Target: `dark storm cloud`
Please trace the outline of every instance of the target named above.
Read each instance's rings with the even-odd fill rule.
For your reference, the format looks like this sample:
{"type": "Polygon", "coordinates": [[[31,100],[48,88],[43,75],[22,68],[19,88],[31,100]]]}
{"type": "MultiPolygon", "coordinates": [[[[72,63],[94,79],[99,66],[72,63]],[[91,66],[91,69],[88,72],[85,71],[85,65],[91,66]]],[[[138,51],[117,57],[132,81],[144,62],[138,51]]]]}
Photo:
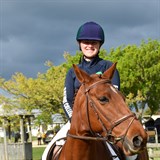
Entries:
{"type": "Polygon", "coordinates": [[[28,76],[35,77],[38,72],[45,72],[47,68],[44,65],[45,61],[50,60],[56,65],[58,65],[64,62],[63,54],[65,50],[72,54],[74,54],[78,48],[75,39],[76,33],[79,26],[87,21],[95,21],[100,24],[101,24],[104,29],[106,36],[106,42],[102,47],[108,50],[112,47],[116,47],[123,44],[140,44],[141,40],[143,39],[147,40],[148,38],[157,39],[160,37],[160,0],[136,0],[132,2],[128,0],[96,1],[92,0],[80,1],[77,0],[73,1],[62,0],[56,1],[48,0],[44,1],[40,0],[1,0],[0,16],[1,20],[0,55],[0,68],[1,76],[9,79],[14,72],[21,72],[28,76]]]}

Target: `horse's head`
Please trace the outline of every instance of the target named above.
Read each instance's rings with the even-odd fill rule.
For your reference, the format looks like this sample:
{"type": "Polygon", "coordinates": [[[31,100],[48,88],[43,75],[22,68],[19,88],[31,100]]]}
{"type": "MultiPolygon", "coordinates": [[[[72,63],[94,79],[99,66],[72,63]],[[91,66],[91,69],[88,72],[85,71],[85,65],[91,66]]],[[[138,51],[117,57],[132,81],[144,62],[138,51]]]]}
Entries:
{"type": "Polygon", "coordinates": [[[111,80],[113,76],[114,72],[116,68],[116,62],[105,72],[101,75],[94,74],[90,76],[85,72],[80,69],[75,65],[73,65],[76,76],[81,83],[82,84],[75,98],[73,110],[73,113],[71,127],[74,131],[71,133],[78,135],[92,137],[97,137],[96,140],[106,140],[115,143],[122,148],[126,155],[131,155],[140,151],[146,146],[147,139],[147,135],[141,124],[134,114],[130,111],[124,100],[124,98],[120,92],[111,84],[111,80]]]}

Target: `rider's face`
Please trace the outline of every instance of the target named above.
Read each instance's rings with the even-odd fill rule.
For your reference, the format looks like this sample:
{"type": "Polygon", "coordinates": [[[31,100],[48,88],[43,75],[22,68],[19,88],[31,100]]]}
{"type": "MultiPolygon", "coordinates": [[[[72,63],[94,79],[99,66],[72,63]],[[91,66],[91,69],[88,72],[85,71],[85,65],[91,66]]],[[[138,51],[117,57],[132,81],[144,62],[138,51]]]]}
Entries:
{"type": "Polygon", "coordinates": [[[100,48],[100,41],[86,40],[81,40],[80,43],[80,47],[86,60],[88,60],[88,61],[95,57],[98,53],[100,48]]]}

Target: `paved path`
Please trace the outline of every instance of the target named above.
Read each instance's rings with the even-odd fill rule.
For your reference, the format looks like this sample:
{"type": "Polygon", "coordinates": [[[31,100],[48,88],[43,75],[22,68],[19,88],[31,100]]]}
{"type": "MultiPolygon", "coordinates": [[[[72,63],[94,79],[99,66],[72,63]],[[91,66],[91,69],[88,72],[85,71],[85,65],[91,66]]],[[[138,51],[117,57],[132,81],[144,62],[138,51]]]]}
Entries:
{"type": "Polygon", "coordinates": [[[43,141],[41,145],[38,145],[38,143],[35,139],[35,141],[32,141],[32,147],[46,147],[47,145],[48,144],[43,144],[43,141]]]}

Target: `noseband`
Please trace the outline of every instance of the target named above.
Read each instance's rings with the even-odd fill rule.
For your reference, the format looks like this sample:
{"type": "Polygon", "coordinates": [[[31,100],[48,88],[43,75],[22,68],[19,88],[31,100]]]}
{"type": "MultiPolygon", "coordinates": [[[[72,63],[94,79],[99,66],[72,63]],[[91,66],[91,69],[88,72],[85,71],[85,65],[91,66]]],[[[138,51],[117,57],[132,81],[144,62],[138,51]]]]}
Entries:
{"type": "MultiPolygon", "coordinates": [[[[107,141],[113,144],[117,143],[118,141],[122,141],[122,143],[123,143],[127,133],[131,125],[136,118],[136,115],[132,113],[124,116],[119,119],[112,124],[111,125],[110,129],[107,129],[104,124],[102,120],[97,112],[98,109],[96,105],[90,96],[89,93],[90,90],[96,87],[100,84],[111,83],[111,81],[109,80],[101,80],[99,81],[94,83],[88,87],[86,89],[84,84],[83,83],[84,89],[85,87],[84,93],[86,97],[86,111],[88,124],[90,131],[92,135],[92,137],[86,136],[81,136],[73,135],[69,133],[68,132],[68,136],[73,138],[87,140],[94,140],[107,141]],[[90,120],[89,115],[89,103],[101,125],[103,130],[106,134],[104,137],[98,133],[95,133],[92,129],[90,120]],[[112,133],[113,129],[117,126],[131,117],[132,117],[131,121],[130,121],[128,126],[123,136],[115,137],[112,133]]],[[[99,111],[101,115],[107,119],[107,121],[111,123],[103,113],[99,111]]]]}

